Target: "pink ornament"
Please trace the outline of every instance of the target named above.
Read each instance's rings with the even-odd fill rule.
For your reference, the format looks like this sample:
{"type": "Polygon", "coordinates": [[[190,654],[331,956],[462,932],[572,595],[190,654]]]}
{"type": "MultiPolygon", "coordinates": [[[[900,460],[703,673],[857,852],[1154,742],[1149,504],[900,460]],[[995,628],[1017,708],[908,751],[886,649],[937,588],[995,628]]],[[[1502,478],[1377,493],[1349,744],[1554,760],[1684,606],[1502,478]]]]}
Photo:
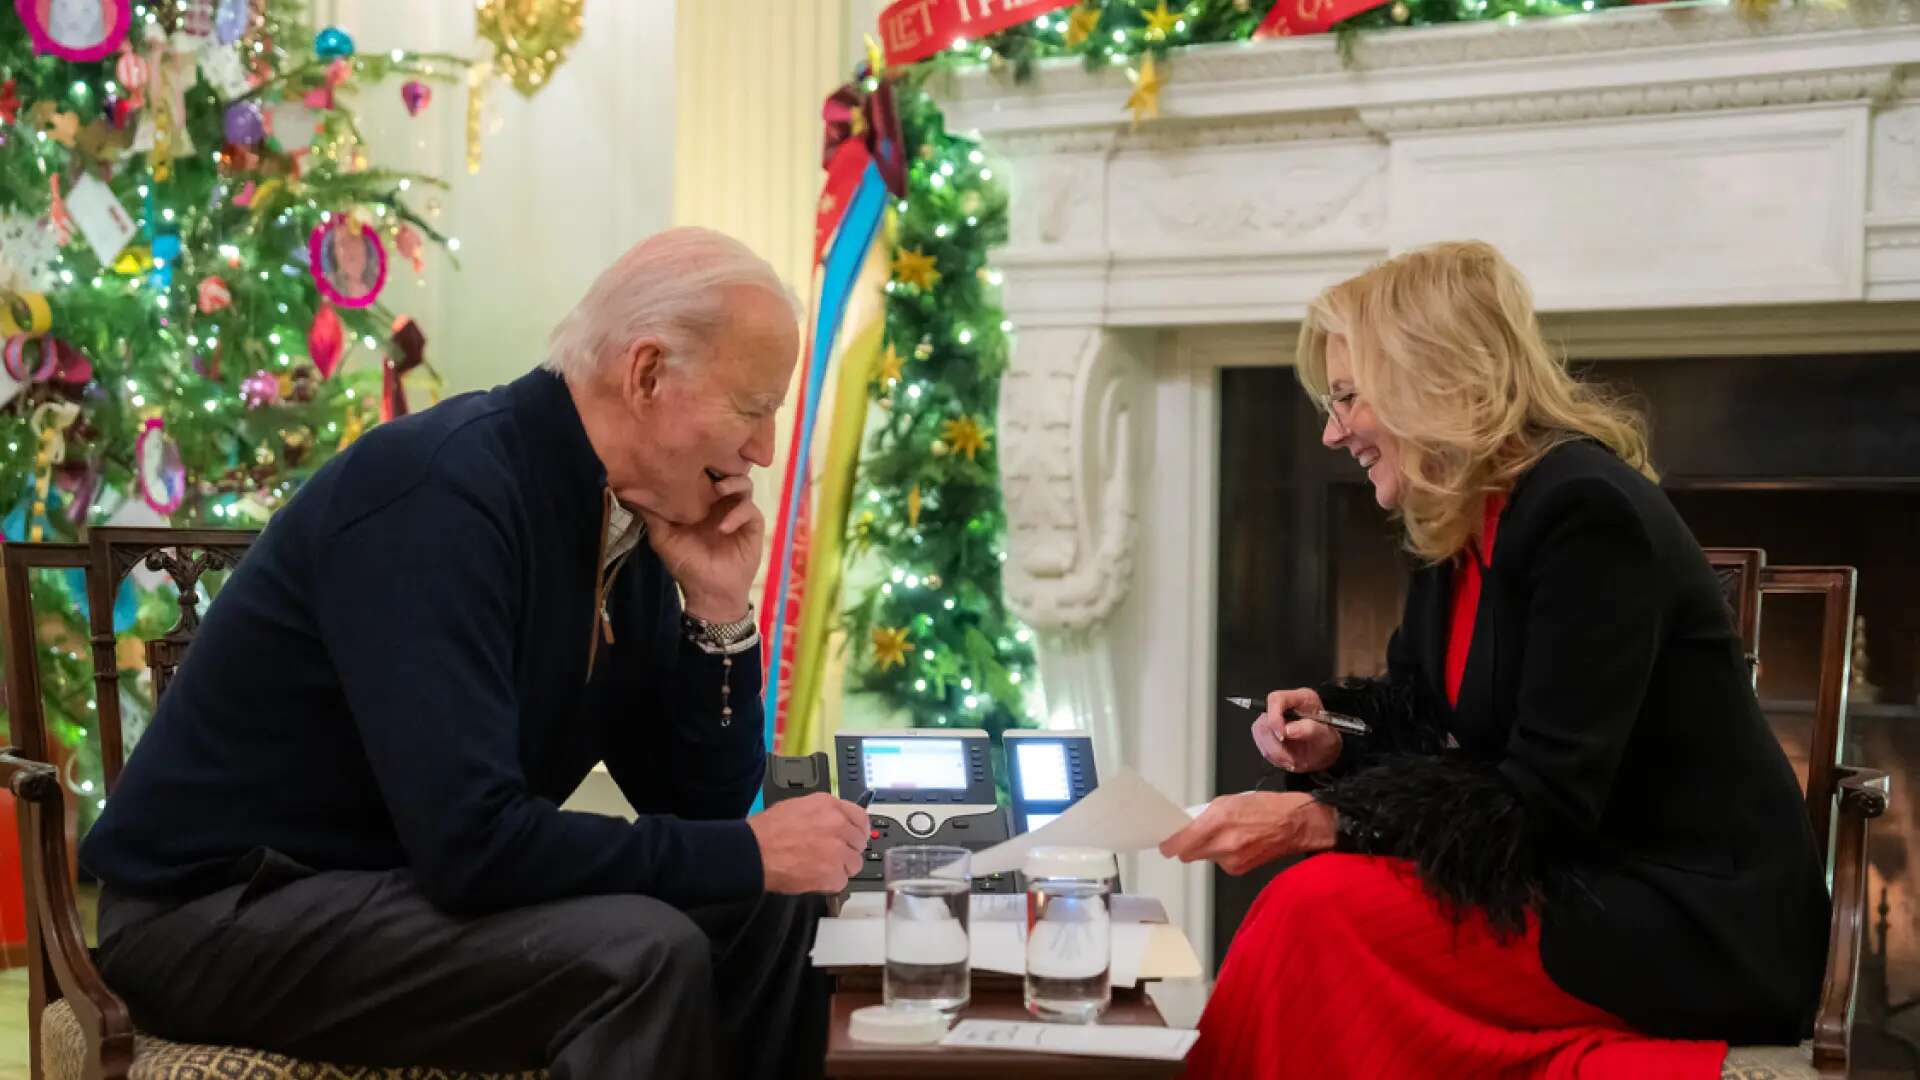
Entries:
{"type": "Polygon", "coordinates": [[[116,65],[116,77],[119,83],[129,91],[134,92],[134,98],[139,98],[138,92],[146,86],[150,78],[150,67],[147,61],[133,50],[130,43],[123,43],[121,55],[116,65]]]}
{"type": "Polygon", "coordinates": [[[401,224],[395,235],[395,244],[401,255],[409,260],[415,272],[420,273],[424,271],[423,247],[420,235],[411,225],[401,224]]]}
{"type": "Polygon", "coordinates": [[[234,206],[245,208],[251,206],[257,187],[254,181],[249,180],[238,194],[233,197],[234,206]]]}
{"type": "Polygon", "coordinates": [[[244,379],[241,384],[240,393],[244,405],[250,409],[256,409],[277,404],[279,397],[279,382],[276,376],[265,370],[258,370],[244,379]]]}
{"type": "Polygon", "coordinates": [[[308,338],[309,355],[323,379],[329,378],[339,363],[344,347],[345,333],[343,324],[331,305],[323,303],[310,326],[308,338]]]}
{"type": "Polygon", "coordinates": [[[329,110],[333,108],[334,102],[332,91],[330,88],[322,86],[311,89],[304,95],[303,102],[307,107],[318,110],[329,110]]]}
{"type": "Polygon", "coordinates": [[[346,81],[351,75],[351,63],[344,58],[335,59],[329,66],[326,75],[326,84],[329,90],[336,89],[346,81]]]}
{"type": "Polygon", "coordinates": [[[416,116],[430,104],[432,96],[431,88],[418,80],[410,80],[401,87],[401,93],[404,104],[411,116],[416,116]]]}
{"type": "Polygon", "coordinates": [[[202,279],[198,287],[198,309],[203,314],[211,314],[229,307],[231,303],[231,296],[228,287],[220,277],[211,275],[202,279]]]}

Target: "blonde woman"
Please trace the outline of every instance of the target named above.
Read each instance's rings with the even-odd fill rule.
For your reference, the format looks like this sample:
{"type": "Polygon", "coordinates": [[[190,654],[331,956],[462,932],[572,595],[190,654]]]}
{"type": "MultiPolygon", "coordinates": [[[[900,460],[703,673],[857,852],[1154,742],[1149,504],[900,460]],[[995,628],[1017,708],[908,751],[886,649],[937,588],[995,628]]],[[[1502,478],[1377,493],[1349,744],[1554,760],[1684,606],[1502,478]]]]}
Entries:
{"type": "Polygon", "coordinates": [[[1326,291],[1310,306],[1297,350],[1300,380],[1327,412],[1323,444],[1353,456],[1421,559],[1382,680],[1274,692],[1252,733],[1270,762],[1311,778],[1312,791],[1224,796],[1161,850],[1238,873],[1285,855],[1328,851],[1278,875],[1245,918],[1221,971],[1187,1075],[1198,1078],[1419,1076],[1718,1077],[1726,1042],[1796,1042],[1809,1027],[1824,961],[1828,900],[1796,779],[1761,715],[1715,574],[1655,480],[1640,419],[1571,378],[1543,341],[1521,276],[1489,245],[1451,242],[1407,253],[1326,291]],[[1324,707],[1370,720],[1373,734],[1352,738],[1298,716],[1324,707]]]}

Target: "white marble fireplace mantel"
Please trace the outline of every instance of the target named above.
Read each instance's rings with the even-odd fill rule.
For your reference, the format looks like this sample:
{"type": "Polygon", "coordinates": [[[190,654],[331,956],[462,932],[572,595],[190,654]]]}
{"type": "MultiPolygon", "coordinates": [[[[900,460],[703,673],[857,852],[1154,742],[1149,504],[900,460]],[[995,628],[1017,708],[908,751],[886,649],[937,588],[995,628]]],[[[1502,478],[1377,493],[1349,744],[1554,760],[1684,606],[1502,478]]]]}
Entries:
{"type": "MultiPolygon", "coordinates": [[[[1011,242],[995,256],[1017,333],[1014,361],[1002,388],[998,437],[1011,531],[1006,583],[1013,607],[1038,631],[1047,708],[1054,722],[1096,729],[1109,767],[1125,762],[1189,804],[1212,795],[1218,368],[1234,364],[1287,362],[1291,328],[1315,292],[1387,255],[1434,239],[1471,237],[1495,242],[1529,275],[1551,331],[1585,355],[1723,354],[1910,347],[1920,340],[1920,78],[1920,1],[1868,0],[1843,10],[1807,5],[1752,21],[1721,5],[1619,10],[1572,18],[1367,34],[1347,67],[1327,37],[1196,48],[1170,57],[1160,119],[1129,132],[1122,72],[1086,73],[1075,61],[1047,62],[1028,84],[978,71],[937,87],[952,130],[977,129],[1011,173],[1011,242]]],[[[1163,897],[1197,943],[1207,941],[1207,876],[1143,858],[1133,882],[1163,897]]]]}

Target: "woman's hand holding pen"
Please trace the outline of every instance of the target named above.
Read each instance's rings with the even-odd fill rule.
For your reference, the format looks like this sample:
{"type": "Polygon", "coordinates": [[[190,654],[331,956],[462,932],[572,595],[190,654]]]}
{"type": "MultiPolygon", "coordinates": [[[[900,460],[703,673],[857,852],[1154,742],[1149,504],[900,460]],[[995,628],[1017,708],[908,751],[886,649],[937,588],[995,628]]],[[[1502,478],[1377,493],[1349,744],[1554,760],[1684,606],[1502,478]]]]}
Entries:
{"type": "Polygon", "coordinates": [[[1251,729],[1253,738],[1262,755],[1268,762],[1289,772],[1312,773],[1331,767],[1340,757],[1343,741],[1340,732],[1330,725],[1306,719],[1285,719],[1292,714],[1320,715],[1325,711],[1317,691],[1307,688],[1273,691],[1267,696],[1267,709],[1253,721],[1251,729]]]}

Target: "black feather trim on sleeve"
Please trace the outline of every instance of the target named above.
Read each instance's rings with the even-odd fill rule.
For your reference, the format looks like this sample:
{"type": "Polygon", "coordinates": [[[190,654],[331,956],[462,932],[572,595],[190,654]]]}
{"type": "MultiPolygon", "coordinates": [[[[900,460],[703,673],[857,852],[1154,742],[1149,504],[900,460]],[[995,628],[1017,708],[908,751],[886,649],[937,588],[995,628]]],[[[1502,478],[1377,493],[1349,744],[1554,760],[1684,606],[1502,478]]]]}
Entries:
{"type": "Polygon", "coordinates": [[[1446,746],[1445,712],[1431,699],[1433,695],[1414,679],[1349,678],[1317,688],[1324,707],[1333,712],[1350,715],[1368,722],[1373,731],[1367,736],[1342,740],[1352,750],[1342,758],[1354,768],[1363,768],[1377,761],[1404,755],[1438,755],[1446,746]]]}
{"type": "Polygon", "coordinates": [[[1502,941],[1524,931],[1528,913],[1536,907],[1543,890],[1542,850],[1516,789],[1490,764],[1471,760],[1457,751],[1441,755],[1397,757],[1322,786],[1314,796],[1337,811],[1341,824],[1336,851],[1397,857],[1414,862],[1424,886],[1452,919],[1459,920],[1471,908],[1483,912],[1502,941]]]}

